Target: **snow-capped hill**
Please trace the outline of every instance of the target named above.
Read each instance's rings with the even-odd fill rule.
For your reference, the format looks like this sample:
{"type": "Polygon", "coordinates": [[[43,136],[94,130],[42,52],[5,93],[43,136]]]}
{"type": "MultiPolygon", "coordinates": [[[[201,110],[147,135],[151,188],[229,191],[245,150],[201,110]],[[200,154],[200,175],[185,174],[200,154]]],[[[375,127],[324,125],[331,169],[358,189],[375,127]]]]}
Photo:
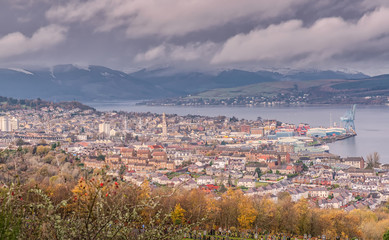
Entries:
{"type": "Polygon", "coordinates": [[[7,68],[10,70],[14,71],[19,72],[30,75],[35,75],[33,73],[23,69],[19,68],[7,68]]]}

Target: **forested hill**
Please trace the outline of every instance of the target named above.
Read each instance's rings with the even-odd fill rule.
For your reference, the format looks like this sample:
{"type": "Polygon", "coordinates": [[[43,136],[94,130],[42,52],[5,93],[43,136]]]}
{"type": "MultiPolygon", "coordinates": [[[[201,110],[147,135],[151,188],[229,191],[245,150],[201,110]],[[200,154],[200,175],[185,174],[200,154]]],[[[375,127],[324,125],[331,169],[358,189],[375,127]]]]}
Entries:
{"type": "Polygon", "coordinates": [[[27,109],[34,109],[51,108],[49,107],[57,108],[57,107],[61,108],[65,110],[70,110],[77,109],[77,108],[81,110],[90,110],[95,111],[95,109],[76,101],[64,102],[60,102],[56,103],[48,101],[41,100],[40,98],[36,99],[17,99],[5,97],[0,96],[0,111],[18,110],[27,109]]]}

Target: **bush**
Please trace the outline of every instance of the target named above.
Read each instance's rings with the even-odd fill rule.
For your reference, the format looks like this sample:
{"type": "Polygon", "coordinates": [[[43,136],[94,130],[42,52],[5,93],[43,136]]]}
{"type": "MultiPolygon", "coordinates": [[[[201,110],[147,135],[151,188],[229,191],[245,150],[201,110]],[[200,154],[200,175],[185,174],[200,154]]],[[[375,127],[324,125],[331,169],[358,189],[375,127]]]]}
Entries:
{"type": "Polygon", "coordinates": [[[389,230],[387,230],[383,236],[383,240],[389,240],[389,230]]]}
{"type": "MultiPolygon", "coordinates": [[[[30,188],[26,186],[14,186],[2,188],[0,194],[1,199],[0,224],[0,239],[120,239],[183,239],[183,233],[188,231],[188,228],[171,224],[171,215],[155,208],[160,200],[151,197],[142,189],[129,185],[125,186],[101,177],[90,179],[81,179],[73,189],[71,197],[56,203],[42,190],[38,188],[30,188]]],[[[62,187],[48,192],[59,194],[58,190],[62,192],[67,188],[62,187]]],[[[52,177],[50,182],[55,182],[57,177],[52,177]]]]}

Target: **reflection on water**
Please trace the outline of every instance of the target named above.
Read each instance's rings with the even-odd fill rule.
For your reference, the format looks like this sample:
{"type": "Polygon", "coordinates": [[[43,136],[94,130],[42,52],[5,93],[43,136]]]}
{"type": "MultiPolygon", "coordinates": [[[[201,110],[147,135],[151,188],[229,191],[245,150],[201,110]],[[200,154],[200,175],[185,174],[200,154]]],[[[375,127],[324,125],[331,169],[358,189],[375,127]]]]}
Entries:
{"type": "MultiPolygon", "coordinates": [[[[182,115],[193,114],[209,116],[217,116],[222,115],[230,117],[235,116],[239,118],[243,118],[253,120],[260,116],[264,119],[276,119],[285,122],[297,124],[300,123],[308,123],[313,127],[317,127],[322,126],[326,127],[330,126],[330,121],[335,122],[338,127],[341,124],[339,119],[346,111],[350,109],[350,106],[309,106],[287,107],[230,107],[218,106],[196,107],[165,106],[161,107],[143,106],[136,106],[134,101],[128,102],[109,102],[102,103],[96,102],[87,104],[101,111],[105,111],[120,110],[132,112],[148,112],[174,114],[182,115]]],[[[378,152],[381,157],[381,162],[389,163],[389,106],[357,106],[355,123],[357,133],[356,137],[347,139],[330,144],[330,152],[337,154],[343,157],[352,156],[361,156],[366,157],[369,153],[378,152]]]]}

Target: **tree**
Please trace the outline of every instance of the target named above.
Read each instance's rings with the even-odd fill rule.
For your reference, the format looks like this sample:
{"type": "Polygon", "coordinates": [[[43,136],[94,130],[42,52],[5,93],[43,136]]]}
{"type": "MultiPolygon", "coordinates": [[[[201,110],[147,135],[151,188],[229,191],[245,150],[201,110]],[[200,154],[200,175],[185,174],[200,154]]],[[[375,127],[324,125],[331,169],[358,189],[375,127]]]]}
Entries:
{"type": "Polygon", "coordinates": [[[219,192],[222,193],[226,192],[227,190],[227,189],[223,183],[220,187],[219,192]]]}
{"type": "Polygon", "coordinates": [[[258,166],[255,170],[256,174],[257,172],[257,177],[260,178],[262,174],[261,170],[258,166]]]}
{"type": "Polygon", "coordinates": [[[303,171],[308,171],[308,167],[304,164],[303,165],[303,171]]]}
{"type": "Polygon", "coordinates": [[[127,169],[125,165],[123,163],[120,167],[119,171],[119,175],[123,175],[126,171],[127,169]]]}
{"type": "Polygon", "coordinates": [[[214,198],[209,196],[206,199],[206,204],[207,222],[212,226],[214,226],[216,222],[217,218],[220,214],[221,208],[220,210],[220,206],[219,202],[214,198]]]}
{"type": "Polygon", "coordinates": [[[239,211],[238,222],[242,229],[251,229],[252,225],[254,222],[258,213],[254,207],[253,206],[252,200],[245,196],[241,196],[243,197],[239,200],[238,207],[238,213],[239,211]]]}
{"type": "Polygon", "coordinates": [[[383,240],[389,240],[389,230],[387,230],[383,236],[383,240]]]}
{"type": "Polygon", "coordinates": [[[240,120],[234,116],[231,118],[230,117],[230,122],[237,122],[240,120]]]}
{"type": "Polygon", "coordinates": [[[359,222],[359,217],[355,215],[349,214],[342,210],[332,210],[330,211],[326,211],[323,215],[319,216],[324,223],[324,230],[326,236],[332,239],[336,237],[341,237],[341,239],[345,239],[351,237],[359,237],[360,233],[358,228],[359,222]]]}
{"type": "Polygon", "coordinates": [[[278,196],[277,209],[277,213],[275,217],[278,223],[278,228],[275,230],[279,231],[283,231],[292,232],[296,229],[296,219],[295,212],[293,208],[293,205],[290,194],[287,192],[281,192],[276,196],[278,196]]]}
{"type": "Polygon", "coordinates": [[[305,234],[312,233],[311,228],[311,224],[312,214],[310,210],[308,205],[308,201],[304,198],[300,200],[294,206],[294,210],[296,213],[296,231],[301,235],[305,234]]]}
{"type": "Polygon", "coordinates": [[[55,144],[54,142],[51,146],[51,150],[55,150],[57,146],[56,142],[55,144]]]}
{"type": "Polygon", "coordinates": [[[366,160],[367,158],[367,167],[365,168],[369,169],[378,168],[380,165],[380,157],[378,153],[379,152],[375,152],[372,154],[367,155],[366,160]]]}
{"type": "Polygon", "coordinates": [[[237,221],[239,214],[239,210],[238,204],[240,199],[242,199],[243,195],[242,191],[240,189],[234,190],[232,188],[228,188],[227,192],[226,192],[221,196],[220,207],[220,217],[219,215],[220,224],[222,227],[227,228],[234,226],[238,226],[239,222],[237,221]]]}
{"type": "Polygon", "coordinates": [[[19,139],[16,140],[15,144],[18,146],[28,145],[30,143],[25,142],[24,140],[19,138],[19,139]]]}
{"type": "Polygon", "coordinates": [[[48,148],[50,147],[39,145],[41,146],[38,146],[36,150],[36,154],[43,156],[44,155],[48,153],[50,149],[48,148]]]}
{"type": "Polygon", "coordinates": [[[180,201],[182,208],[187,209],[186,212],[186,221],[188,221],[192,223],[200,223],[205,216],[207,211],[207,202],[206,193],[203,191],[199,189],[192,189],[191,191],[187,192],[178,193],[180,196],[181,201],[180,201]]]}
{"type": "Polygon", "coordinates": [[[185,222],[185,217],[184,215],[186,211],[181,207],[180,203],[178,203],[178,205],[177,203],[173,212],[172,211],[171,217],[173,224],[179,225],[185,222]]]}
{"type": "Polygon", "coordinates": [[[141,192],[140,190],[139,198],[144,201],[145,201],[149,200],[150,196],[151,189],[150,187],[150,183],[146,178],[142,183],[140,187],[141,187],[141,192]]]}
{"type": "Polygon", "coordinates": [[[276,223],[275,220],[276,210],[276,206],[274,202],[266,196],[261,199],[259,198],[255,198],[256,204],[253,205],[256,209],[258,213],[256,218],[255,225],[258,226],[264,230],[268,231],[272,231],[276,223]]]}

